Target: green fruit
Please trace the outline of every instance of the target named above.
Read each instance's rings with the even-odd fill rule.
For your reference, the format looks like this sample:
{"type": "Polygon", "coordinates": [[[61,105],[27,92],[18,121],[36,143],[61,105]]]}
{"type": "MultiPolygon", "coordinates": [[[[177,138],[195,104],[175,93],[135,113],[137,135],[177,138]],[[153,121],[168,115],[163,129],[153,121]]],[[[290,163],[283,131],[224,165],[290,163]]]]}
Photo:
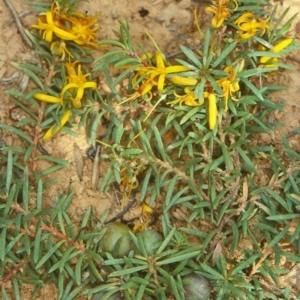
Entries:
{"type": "Polygon", "coordinates": [[[158,249],[161,244],[163,240],[163,239],[162,235],[154,230],[149,229],[138,233],[137,236],[141,238],[145,247],[146,252],[148,256],[151,255],[155,254],[157,249],[158,249]]]}
{"type": "MultiPolygon", "coordinates": [[[[108,293],[107,292],[101,291],[97,293],[92,296],[91,300],[102,300],[104,295],[108,293]]],[[[107,300],[121,300],[122,298],[121,299],[121,295],[118,291],[117,293],[115,293],[107,298],[107,300]]]]}
{"type": "Polygon", "coordinates": [[[186,283],[185,285],[183,281],[185,293],[185,299],[188,300],[205,300],[209,299],[210,293],[210,285],[207,279],[199,275],[193,273],[184,277],[183,279],[186,283]]]}
{"type": "Polygon", "coordinates": [[[99,243],[99,250],[103,252],[107,252],[111,254],[115,257],[121,258],[128,255],[132,248],[132,241],[129,233],[130,231],[129,227],[124,224],[118,222],[114,222],[104,226],[107,230],[102,238],[99,243]]]}

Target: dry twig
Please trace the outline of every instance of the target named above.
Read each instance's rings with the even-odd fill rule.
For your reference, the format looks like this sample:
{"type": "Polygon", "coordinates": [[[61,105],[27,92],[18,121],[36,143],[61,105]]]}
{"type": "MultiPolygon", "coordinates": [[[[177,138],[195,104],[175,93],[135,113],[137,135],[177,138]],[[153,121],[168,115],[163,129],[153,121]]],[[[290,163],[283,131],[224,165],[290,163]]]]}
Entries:
{"type": "Polygon", "coordinates": [[[32,48],[32,44],[28,37],[27,36],[24,30],[21,22],[18,15],[10,1],[11,0],[4,0],[4,1],[10,10],[13,16],[16,23],[18,29],[22,37],[29,47],[32,48]]]}

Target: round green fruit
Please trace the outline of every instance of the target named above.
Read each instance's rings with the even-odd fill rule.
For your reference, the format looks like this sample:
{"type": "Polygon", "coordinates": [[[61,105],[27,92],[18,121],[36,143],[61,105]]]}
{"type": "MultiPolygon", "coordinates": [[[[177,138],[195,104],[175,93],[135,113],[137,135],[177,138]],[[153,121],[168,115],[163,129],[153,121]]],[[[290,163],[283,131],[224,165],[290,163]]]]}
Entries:
{"type": "Polygon", "coordinates": [[[161,244],[163,240],[163,239],[162,235],[154,230],[149,229],[138,233],[137,236],[141,238],[145,247],[146,252],[148,256],[155,254],[157,249],[158,249],[161,244]]]}
{"type": "Polygon", "coordinates": [[[188,300],[205,300],[209,299],[210,293],[210,285],[207,279],[199,275],[193,273],[184,277],[183,280],[187,283],[184,285],[185,295],[185,299],[188,300]]]}
{"type": "MultiPolygon", "coordinates": [[[[92,296],[91,300],[102,300],[104,295],[108,292],[101,291],[97,293],[92,296]]],[[[107,298],[107,300],[121,300],[122,298],[121,299],[121,295],[118,291],[117,293],[115,293],[107,298]]]]}
{"type": "Polygon", "coordinates": [[[130,231],[129,227],[124,224],[117,222],[112,222],[105,226],[106,230],[107,229],[104,235],[100,241],[99,244],[100,251],[107,252],[111,254],[115,257],[121,258],[122,257],[127,256],[132,249],[132,240],[129,233],[130,231]]]}

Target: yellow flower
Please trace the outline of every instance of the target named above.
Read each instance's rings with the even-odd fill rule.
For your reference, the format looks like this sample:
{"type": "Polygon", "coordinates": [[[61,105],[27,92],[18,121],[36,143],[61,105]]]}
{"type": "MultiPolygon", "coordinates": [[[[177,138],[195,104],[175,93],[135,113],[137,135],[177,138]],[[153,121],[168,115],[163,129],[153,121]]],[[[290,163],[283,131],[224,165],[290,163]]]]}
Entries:
{"type": "Polygon", "coordinates": [[[77,108],[81,108],[82,106],[81,102],[84,92],[85,89],[88,88],[96,89],[97,85],[97,83],[93,81],[87,81],[86,77],[90,75],[89,73],[84,75],[83,75],[81,70],[81,66],[79,63],[77,70],[77,74],[74,68],[74,64],[67,64],[67,70],[69,75],[68,78],[69,83],[65,86],[64,87],[61,93],[61,97],[63,98],[65,93],[66,93],[69,89],[72,94],[76,89],[76,93],[75,97],[71,97],[71,99],[73,106],[77,108]]]}
{"type": "Polygon", "coordinates": [[[64,60],[67,54],[70,58],[71,58],[75,57],[68,51],[65,41],[64,43],[64,40],[59,40],[61,41],[55,41],[51,43],[50,48],[51,51],[54,55],[61,56],[61,60],[64,60]]]}
{"type": "Polygon", "coordinates": [[[220,78],[222,79],[217,80],[218,85],[219,84],[223,91],[223,94],[220,96],[224,97],[225,105],[225,112],[228,108],[228,100],[229,96],[230,96],[232,100],[238,101],[238,99],[234,97],[233,93],[234,93],[240,90],[240,87],[238,81],[235,81],[236,77],[236,72],[234,68],[229,66],[225,68],[224,71],[229,73],[229,76],[225,78],[220,78]]]}
{"type": "Polygon", "coordinates": [[[215,94],[209,94],[208,99],[208,121],[209,129],[212,130],[215,128],[217,119],[218,111],[217,113],[216,96],[215,94]]]}
{"type": "Polygon", "coordinates": [[[205,8],[205,9],[206,12],[210,12],[214,14],[211,24],[214,28],[219,28],[223,23],[223,22],[231,16],[231,10],[226,7],[226,6],[229,1],[229,0],[224,1],[216,0],[214,5],[209,6],[205,8]]]}
{"type": "Polygon", "coordinates": [[[175,93],[174,94],[177,98],[174,100],[167,103],[169,105],[171,105],[179,103],[181,107],[182,103],[183,103],[188,106],[199,106],[203,104],[205,99],[207,99],[207,109],[208,123],[209,129],[213,130],[215,127],[218,113],[217,110],[216,99],[216,95],[212,93],[206,92],[208,91],[203,92],[203,95],[201,100],[196,96],[194,96],[194,91],[189,89],[189,87],[185,87],[184,92],[186,93],[183,95],[179,95],[175,93]]]}
{"type": "Polygon", "coordinates": [[[53,125],[46,133],[43,138],[44,140],[48,140],[50,138],[60,130],[66,123],[70,118],[71,114],[71,110],[70,109],[65,112],[65,113],[62,117],[60,121],[60,125],[53,125]]]}
{"type": "Polygon", "coordinates": [[[171,105],[179,103],[180,107],[182,104],[183,103],[188,106],[199,106],[203,104],[204,102],[204,97],[206,97],[208,95],[205,91],[204,94],[200,102],[198,97],[194,95],[194,90],[191,90],[187,87],[184,88],[184,94],[182,95],[178,95],[175,91],[174,94],[176,97],[176,99],[167,103],[168,105],[171,104],[171,105]]]}
{"type": "Polygon", "coordinates": [[[64,40],[72,40],[77,39],[75,35],[69,32],[58,27],[55,23],[53,19],[53,15],[52,11],[48,11],[43,15],[39,17],[37,25],[32,25],[33,28],[39,29],[44,31],[42,38],[48,42],[52,42],[53,38],[53,34],[54,34],[58,37],[64,40]]]}
{"type": "Polygon", "coordinates": [[[164,88],[165,82],[166,77],[168,74],[181,72],[190,70],[187,67],[179,65],[165,67],[165,65],[162,54],[160,51],[156,51],[155,60],[156,58],[156,67],[150,66],[141,66],[136,68],[137,74],[136,79],[137,81],[137,78],[145,75],[146,73],[145,81],[149,83],[145,87],[145,88],[149,88],[149,84],[156,85],[159,92],[162,92],[164,88]]]}
{"type": "Polygon", "coordinates": [[[41,93],[36,93],[34,96],[35,99],[46,102],[51,103],[61,103],[62,105],[62,98],[57,97],[41,93]]]}
{"type": "Polygon", "coordinates": [[[71,16],[65,14],[61,14],[61,18],[71,23],[71,30],[74,35],[76,35],[74,42],[80,45],[85,46],[97,46],[97,42],[96,37],[97,31],[100,27],[100,25],[96,23],[97,19],[98,19],[98,15],[91,17],[93,16],[85,16],[85,15],[78,12],[76,12],[71,16]]]}
{"type": "Polygon", "coordinates": [[[188,86],[192,86],[197,84],[198,80],[195,78],[188,77],[184,77],[176,75],[175,75],[171,77],[172,82],[177,85],[188,86]]]}
{"type": "Polygon", "coordinates": [[[97,44],[96,35],[97,31],[100,27],[100,25],[96,23],[97,17],[98,16],[92,17],[88,17],[82,16],[78,21],[73,27],[72,25],[72,31],[76,34],[77,34],[78,38],[74,40],[74,42],[80,45],[91,45],[96,46],[97,44]]]}
{"type": "Polygon", "coordinates": [[[270,17],[265,20],[259,19],[256,18],[252,12],[246,12],[241,16],[234,22],[238,27],[240,30],[239,34],[242,39],[248,39],[252,37],[258,32],[260,32],[260,37],[264,34],[266,30],[270,28],[270,25],[266,23],[269,21],[270,17]]]}
{"type": "MultiPolygon", "coordinates": [[[[274,45],[273,49],[272,49],[268,52],[274,53],[278,53],[280,52],[289,46],[293,41],[293,39],[291,38],[286,38],[274,45]]],[[[266,56],[262,56],[260,59],[260,63],[264,64],[268,64],[264,67],[277,67],[274,63],[278,62],[278,58],[270,57],[266,56]]],[[[263,50],[265,50],[264,48],[263,50]]]]}

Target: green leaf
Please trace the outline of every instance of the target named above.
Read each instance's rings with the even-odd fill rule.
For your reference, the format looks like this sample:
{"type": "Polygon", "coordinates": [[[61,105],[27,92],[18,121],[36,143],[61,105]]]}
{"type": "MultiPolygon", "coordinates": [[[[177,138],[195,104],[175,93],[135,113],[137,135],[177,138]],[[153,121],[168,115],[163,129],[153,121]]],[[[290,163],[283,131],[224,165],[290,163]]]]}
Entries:
{"type": "Polygon", "coordinates": [[[6,236],[7,228],[3,228],[0,236],[0,261],[4,262],[5,258],[5,254],[6,242],[6,236]]]}
{"type": "Polygon", "coordinates": [[[146,195],[149,185],[150,178],[152,173],[152,168],[149,168],[147,171],[146,175],[145,175],[142,183],[140,197],[140,201],[143,201],[146,195]]]}
{"type": "Polygon", "coordinates": [[[74,249],[76,249],[75,246],[71,246],[73,247],[68,248],[65,252],[60,260],[59,267],[60,274],[62,272],[65,267],[66,262],[70,259],[69,257],[74,249]]]}
{"type": "Polygon", "coordinates": [[[286,202],[283,198],[278,195],[279,194],[275,192],[270,189],[269,188],[268,193],[273,199],[274,199],[283,207],[289,212],[291,213],[292,212],[290,208],[288,206],[286,202]]]}
{"type": "Polygon", "coordinates": [[[35,150],[36,146],[33,144],[31,144],[27,149],[25,154],[24,156],[24,160],[25,162],[28,161],[28,160],[31,156],[32,152],[35,150]]]}
{"type": "Polygon", "coordinates": [[[47,252],[37,264],[36,267],[37,270],[52,256],[65,241],[63,240],[61,241],[60,241],[47,252]]]}
{"type": "Polygon", "coordinates": [[[138,59],[136,58],[126,58],[128,59],[123,59],[115,64],[114,67],[117,68],[127,65],[133,66],[132,65],[138,66],[140,64],[138,59]]]}
{"type": "Polygon", "coordinates": [[[76,298],[75,296],[76,296],[80,293],[83,288],[84,287],[80,286],[78,287],[73,290],[72,291],[66,298],[64,296],[64,300],[72,300],[76,298]]]}
{"type": "Polygon", "coordinates": [[[173,255],[169,258],[165,259],[161,261],[156,262],[156,265],[159,266],[170,264],[181,261],[188,259],[189,259],[198,255],[199,255],[199,251],[196,251],[194,252],[182,254],[178,253],[175,255],[173,255]]]}
{"type": "Polygon", "coordinates": [[[224,61],[225,59],[234,48],[236,47],[237,43],[238,42],[233,42],[229,44],[222,52],[217,58],[212,65],[212,67],[213,69],[217,67],[220,63],[224,61]]]}
{"type": "Polygon", "coordinates": [[[182,51],[187,57],[189,59],[199,68],[202,68],[202,64],[196,55],[188,48],[182,45],[181,44],[180,48],[182,51]]]}
{"type": "Polygon", "coordinates": [[[230,226],[231,224],[232,234],[232,240],[230,250],[230,254],[233,255],[236,250],[237,246],[238,246],[239,238],[239,232],[237,224],[234,221],[230,220],[229,219],[230,226]]]}
{"type": "MultiPolygon", "coordinates": [[[[98,42],[98,45],[110,45],[119,47],[123,49],[125,49],[125,46],[120,42],[116,40],[110,39],[106,39],[108,40],[102,40],[98,42]]],[[[98,58],[101,59],[101,58],[102,57],[98,58]]]]}
{"type": "Polygon", "coordinates": [[[251,256],[251,257],[244,261],[242,261],[236,265],[231,274],[231,277],[233,277],[243,270],[245,268],[252,264],[260,255],[261,254],[255,254],[251,256]]]}
{"type": "Polygon", "coordinates": [[[241,81],[252,90],[252,91],[260,100],[264,101],[264,98],[260,91],[249,81],[246,79],[242,79],[241,81]]]}
{"type": "Polygon", "coordinates": [[[290,226],[291,225],[287,224],[284,229],[280,231],[278,235],[274,237],[274,238],[270,243],[269,241],[268,248],[274,247],[272,246],[276,245],[282,238],[284,238],[287,233],[290,226]]]}
{"type": "Polygon", "coordinates": [[[205,271],[205,272],[209,274],[205,274],[205,277],[209,278],[207,279],[220,280],[224,280],[224,279],[223,275],[213,269],[209,266],[203,263],[202,265],[201,263],[201,269],[205,271]]]}
{"type": "Polygon", "coordinates": [[[180,125],[184,124],[187,121],[194,115],[199,111],[199,107],[194,107],[194,108],[189,111],[189,112],[185,114],[183,118],[180,121],[180,125]]]}
{"type": "Polygon", "coordinates": [[[8,153],[7,160],[6,177],[6,191],[8,192],[10,189],[11,182],[12,178],[13,162],[12,152],[10,150],[8,153]]]}
{"type": "Polygon", "coordinates": [[[26,167],[23,174],[24,179],[23,179],[22,196],[23,203],[23,207],[27,212],[29,208],[29,187],[28,172],[28,168],[26,167]]]}
{"type": "Polygon", "coordinates": [[[128,274],[132,274],[136,272],[148,269],[148,266],[146,265],[142,265],[144,266],[141,266],[130,268],[123,270],[117,271],[110,273],[108,277],[116,277],[123,276],[128,274]]]}
{"type": "Polygon", "coordinates": [[[153,129],[155,136],[155,140],[157,144],[157,147],[159,152],[163,158],[164,161],[169,161],[169,160],[165,151],[165,147],[164,146],[161,138],[160,133],[156,126],[153,129]]]}
{"type": "Polygon", "coordinates": [[[85,258],[85,255],[81,255],[78,260],[75,267],[75,280],[77,285],[80,285],[81,284],[82,276],[82,265],[85,258]]]}
{"type": "Polygon", "coordinates": [[[25,140],[31,144],[33,143],[32,139],[26,134],[22,131],[15,128],[11,126],[3,124],[0,124],[0,128],[1,128],[10,132],[16,134],[21,138],[25,140]]]}
{"type": "Polygon", "coordinates": [[[244,168],[249,171],[255,173],[257,173],[257,171],[255,167],[252,162],[246,154],[240,147],[236,147],[236,149],[244,161],[244,168]]]}
{"type": "MultiPolygon", "coordinates": [[[[257,76],[264,73],[268,73],[273,71],[277,71],[278,69],[277,67],[273,67],[271,68],[258,68],[245,70],[237,74],[237,77],[245,80],[247,78],[253,76],[257,76]]],[[[249,83],[248,79],[247,82],[249,83]]]]}
{"type": "Polygon", "coordinates": [[[22,300],[21,298],[19,284],[18,280],[17,280],[14,276],[12,282],[13,280],[14,299],[17,300],[22,300]]]}
{"type": "Polygon", "coordinates": [[[229,170],[232,170],[233,169],[233,165],[228,151],[227,148],[227,147],[223,141],[221,144],[221,146],[224,159],[224,161],[229,170]]]}
{"type": "Polygon", "coordinates": [[[36,235],[34,242],[33,257],[33,259],[34,263],[38,263],[37,262],[40,258],[42,251],[41,252],[41,247],[43,247],[41,243],[42,229],[43,228],[39,227],[37,232],[36,235]]]}
{"type": "Polygon", "coordinates": [[[16,196],[16,189],[17,189],[15,184],[10,188],[9,192],[5,207],[3,214],[4,217],[8,216],[8,215],[11,210],[11,206],[16,196]]]}
{"type": "MultiPolygon", "coordinates": [[[[89,260],[88,262],[90,269],[91,273],[95,276],[98,281],[102,282],[104,281],[99,271],[100,271],[97,263],[97,266],[96,266],[93,260],[89,260]]],[[[76,269],[75,270],[76,272],[76,269]]]]}
{"type": "Polygon", "coordinates": [[[173,194],[175,186],[178,181],[179,176],[176,174],[171,180],[168,185],[168,189],[165,199],[165,205],[168,206],[173,194]]]}
{"type": "Polygon", "coordinates": [[[267,220],[278,221],[283,221],[287,220],[300,218],[300,214],[298,214],[292,213],[292,214],[276,215],[270,216],[266,218],[267,220]]]}
{"type": "Polygon", "coordinates": [[[157,251],[157,254],[163,253],[162,252],[166,247],[169,243],[173,236],[176,230],[176,228],[172,228],[172,229],[166,238],[165,238],[163,243],[162,243],[157,251]]]}
{"type": "Polygon", "coordinates": [[[39,179],[38,182],[37,189],[36,204],[36,208],[39,210],[43,209],[42,208],[43,191],[43,183],[41,179],[39,179]]]}

